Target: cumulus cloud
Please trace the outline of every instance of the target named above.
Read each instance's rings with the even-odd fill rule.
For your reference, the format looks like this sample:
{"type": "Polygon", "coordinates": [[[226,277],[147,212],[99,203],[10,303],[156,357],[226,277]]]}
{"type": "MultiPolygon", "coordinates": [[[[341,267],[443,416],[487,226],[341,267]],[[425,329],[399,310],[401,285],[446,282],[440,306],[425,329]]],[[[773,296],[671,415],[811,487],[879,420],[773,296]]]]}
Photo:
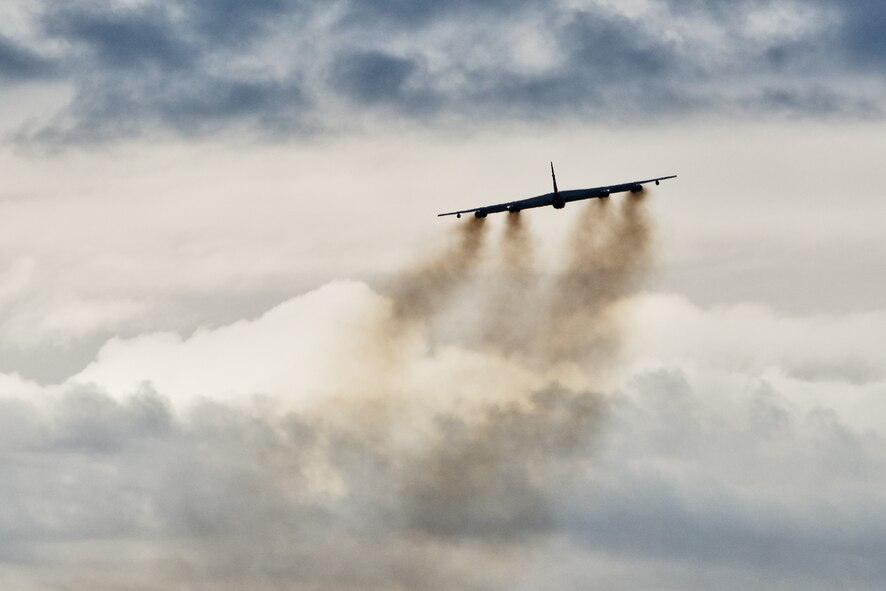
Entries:
{"type": "Polygon", "coordinates": [[[838,7],[813,1],[709,3],[671,1],[619,9],[604,3],[484,3],[469,1],[427,2],[346,2],[331,6],[279,0],[242,4],[227,2],[125,3],[108,1],[95,4],[44,4],[33,19],[48,49],[20,47],[0,41],[0,72],[9,77],[29,77],[46,70],[44,54],[61,60],[54,76],[71,87],[73,98],[54,118],[35,123],[21,134],[55,142],[94,142],[146,133],[202,133],[245,127],[255,133],[291,136],[339,129],[382,117],[424,125],[457,120],[472,124],[574,117],[648,121],[713,113],[735,115],[875,117],[881,113],[882,80],[876,65],[884,60],[877,26],[883,19],[880,9],[866,2],[843,3],[838,7]]]}
{"type": "MultiPolygon", "coordinates": [[[[266,588],[511,588],[543,579],[554,589],[603,581],[616,590],[646,579],[665,589],[707,588],[713,580],[728,590],[776,580],[787,589],[824,588],[823,580],[853,589],[876,589],[883,574],[879,551],[886,536],[880,490],[886,479],[882,437],[838,405],[791,395],[759,368],[687,361],[697,350],[673,352],[668,343],[646,343],[645,366],[633,369],[609,396],[544,385],[544,377],[514,379],[492,352],[418,347],[407,360],[409,372],[426,372],[434,364],[438,394],[413,377],[406,397],[382,421],[365,414],[343,418],[362,390],[355,385],[320,414],[298,411],[268,388],[267,375],[291,365],[291,378],[309,371],[334,384],[341,372],[364,362],[318,344],[313,363],[297,350],[300,332],[342,340],[361,340],[354,302],[361,315],[386,299],[357,284],[336,284],[303,296],[258,320],[144,348],[139,339],[110,346],[90,372],[116,365],[136,376],[126,359],[165,359],[201,380],[213,373],[234,376],[234,384],[206,381],[201,396],[185,404],[159,370],[154,386],[106,391],[100,383],[31,392],[41,403],[8,394],[23,391],[23,383],[8,382],[3,399],[4,500],[3,577],[28,577],[31,589],[73,580],[109,588],[136,577],[146,590],[178,584],[266,588]],[[294,344],[279,360],[254,367],[250,379],[237,378],[236,359],[245,355],[244,368],[282,346],[270,326],[278,323],[294,344]],[[199,348],[216,350],[212,363],[199,361],[199,348]],[[479,397],[468,409],[458,398],[479,397]],[[466,354],[481,357],[464,367],[466,354]],[[317,315],[320,301],[330,312],[317,315]]],[[[644,296],[637,309],[653,306],[692,344],[697,323],[721,326],[724,339],[741,329],[743,311],[734,322],[666,296],[644,296]]],[[[732,338],[733,355],[756,353],[754,338],[732,338]]],[[[866,386],[841,381],[840,398],[860,397],[866,386]]],[[[818,320],[795,319],[793,332],[818,332],[818,320]]],[[[863,341],[851,350],[866,356],[863,341]]]]}
{"type": "MultiPolygon", "coordinates": [[[[335,392],[355,388],[361,376],[371,375],[371,367],[383,353],[373,350],[377,333],[391,315],[390,304],[369,290],[364,284],[343,282],[329,285],[298,298],[283,303],[256,319],[214,329],[204,328],[184,339],[175,333],[144,334],[132,339],[112,339],[100,350],[96,360],[71,379],[75,382],[94,384],[119,397],[128,395],[147,382],[180,404],[187,404],[202,396],[213,400],[228,401],[245,395],[266,395],[285,400],[297,396],[331,397],[335,392]]],[[[293,400],[296,407],[305,400],[293,400]]]]}
{"type": "MultiPolygon", "coordinates": [[[[542,326],[525,326],[529,339],[498,342],[497,333],[460,323],[441,339],[433,322],[464,297],[490,311],[511,297],[471,272],[442,272],[438,259],[423,263],[381,292],[359,282],[337,281],[289,300],[254,319],[201,329],[188,336],[160,332],[110,340],[88,367],[62,385],[42,387],[15,376],[0,376],[0,447],[2,451],[0,578],[25,590],[71,583],[111,589],[137,579],[142,589],[190,586],[323,589],[573,588],[577,585],[627,589],[654,582],[661,589],[739,589],[776,582],[786,589],[827,588],[876,589],[882,579],[884,452],[882,311],[842,317],[780,315],[757,304],[702,308],[674,295],[636,293],[650,243],[644,238],[614,261],[604,235],[590,240],[558,281],[530,272],[534,245],[524,226],[513,226],[502,236],[501,273],[513,274],[538,315],[562,300],[557,290],[584,295],[584,316],[569,315],[587,331],[569,336],[576,350],[565,365],[538,354],[537,340],[548,338],[542,326]],[[404,306],[405,285],[429,274],[445,296],[425,306],[404,306]],[[625,366],[608,351],[603,371],[598,361],[603,344],[628,352],[625,366]],[[802,370],[835,364],[832,374],[818,377],[802,370]],[[581,282],[563,281],[579,271],[581,282]]],[[[608,212],[591,227],[613,237],[638,231],[630,203],[623,212],[608,212]]],[[[440,259],[466,248],[479,249],[485,225],[475,224],[440,259]]],[[[570,248],[595,234],[579,215],[570,248]]]]}
{"type": "Polygon", "coordinates": [[[886,323],[883,310],[827,315],[811,315],[799,316],[776,312],[763,305],[750,303],[715,306],[707,310],[700,309],[679,296],[648,295],[637,299],[631,320],[635,328],[632,334],[632,357],[641,358],[648,346],[660,358],[669,349],[668,358],[684,364],[693,359],[703,366],[718,367],[731,371],[759,374],[770,368],[776,368],[790,375],[803,376],[807,382],[814,378],[860,384],[882,381],[886,376],[882,336],[886,323]],[[680,339],[673,338],[679,331],[680,339]]]}

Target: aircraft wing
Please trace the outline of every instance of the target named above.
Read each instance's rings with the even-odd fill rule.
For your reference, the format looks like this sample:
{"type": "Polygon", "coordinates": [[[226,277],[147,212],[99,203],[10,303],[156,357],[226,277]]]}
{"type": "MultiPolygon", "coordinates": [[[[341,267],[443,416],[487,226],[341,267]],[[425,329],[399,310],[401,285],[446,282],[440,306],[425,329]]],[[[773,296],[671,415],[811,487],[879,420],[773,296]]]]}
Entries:
{"type": "Polygon", "coordinates": [[[462,214],[473,214],[477,217],[484,217],[489,214],[507,211],[516,212],[537,207],[550,206],[561,208],[569,202],[593,198],[606,197],[613,193],[624,192],[639,192],[644,184],[653,183],[657,184],[661,181],[676,178],[676,175],[665,176],[612,185],[582,189],[558,191],[525,199],[438,214],[438,217],[454,215],[460,218],[462,214]]]}
{"type": "Polygon", "coordinates": [[[438,214],[438,217],[453,215],[460,217],[463,214],[473,213],[478,217],[485,217],[487,214],[507,211],[516,212],[527,209],[554,204],[555,194],[551,193],[545,195],[514,201],[456,211],[438,214]]]}
{"type": "Polygon", "coordinates": [[[677,175],[671,175],[667,176],[635,181],[602,187],[597,187],[590,190],[603,191],[608,191],[609,193],[613,193],[629,191],[645,184],[654,182],[657,186],[660,181],[676,178],[677,175]]]}
{"type": "Polygon", "coordinates": [[[494,213],[503,211],[507,211],[508,202],[494,205],[479,207],[451,212],[441,213],[436,216],[439,217],[455,215],[459,217],[464,214],[483,212],[484,216],[489,213],[494,213]]]}

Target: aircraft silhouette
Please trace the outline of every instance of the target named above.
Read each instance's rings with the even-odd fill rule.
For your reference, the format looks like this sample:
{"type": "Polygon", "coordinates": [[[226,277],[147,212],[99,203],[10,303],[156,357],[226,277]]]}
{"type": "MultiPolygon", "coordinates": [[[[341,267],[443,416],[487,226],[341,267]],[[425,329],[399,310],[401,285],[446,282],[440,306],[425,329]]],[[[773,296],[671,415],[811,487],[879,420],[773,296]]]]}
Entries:
{"type": "Polygon", "coordinates": [[[593,198],[607,198],[614,193],[624,192],[639,193],[643,188],[644,184],[653,182],[658,186],[661,180],[674,179],[677,175],[666,176],[606,186],[560,191],[558,188],[553,163],[551,163],[551,169],[553,185],[553,192],[524,199],[492,205],[438,214],[438,217],[453,215],[460,218],[462,214],[473,213],[476,218],[485,218],[488,214],[507,211],[511,213],[518,213],[523,210],[528,209],[549,206],[559,209],[565,208],[566,203],[593,198]]]}

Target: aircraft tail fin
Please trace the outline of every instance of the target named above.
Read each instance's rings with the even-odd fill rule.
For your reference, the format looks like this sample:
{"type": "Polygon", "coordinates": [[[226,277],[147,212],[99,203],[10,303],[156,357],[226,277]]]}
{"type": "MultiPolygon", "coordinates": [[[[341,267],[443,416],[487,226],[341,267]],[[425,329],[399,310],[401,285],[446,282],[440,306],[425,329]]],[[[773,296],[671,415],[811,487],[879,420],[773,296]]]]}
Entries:
{"type": "Polygon", "coordinates": [[[559,191],[557,185],[556,177],[555,175],[553,163],[551,161],[551,167],[553,186],[554,192],[555,194],[559,193],[559,191]]]}

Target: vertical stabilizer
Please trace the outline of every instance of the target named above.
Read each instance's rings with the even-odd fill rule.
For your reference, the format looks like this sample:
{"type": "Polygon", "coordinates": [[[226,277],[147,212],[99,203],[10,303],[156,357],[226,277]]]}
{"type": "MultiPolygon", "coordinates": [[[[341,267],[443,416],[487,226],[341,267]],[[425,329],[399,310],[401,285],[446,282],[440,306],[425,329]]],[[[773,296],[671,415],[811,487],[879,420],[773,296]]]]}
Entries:
{"type": "Polygon", "coordinates": [[[551,161],[551,168],[553,185],[554,193],[558,195],[559,191],[557,185],[556,177],[555,175],[553,163],[551,161]]]}

